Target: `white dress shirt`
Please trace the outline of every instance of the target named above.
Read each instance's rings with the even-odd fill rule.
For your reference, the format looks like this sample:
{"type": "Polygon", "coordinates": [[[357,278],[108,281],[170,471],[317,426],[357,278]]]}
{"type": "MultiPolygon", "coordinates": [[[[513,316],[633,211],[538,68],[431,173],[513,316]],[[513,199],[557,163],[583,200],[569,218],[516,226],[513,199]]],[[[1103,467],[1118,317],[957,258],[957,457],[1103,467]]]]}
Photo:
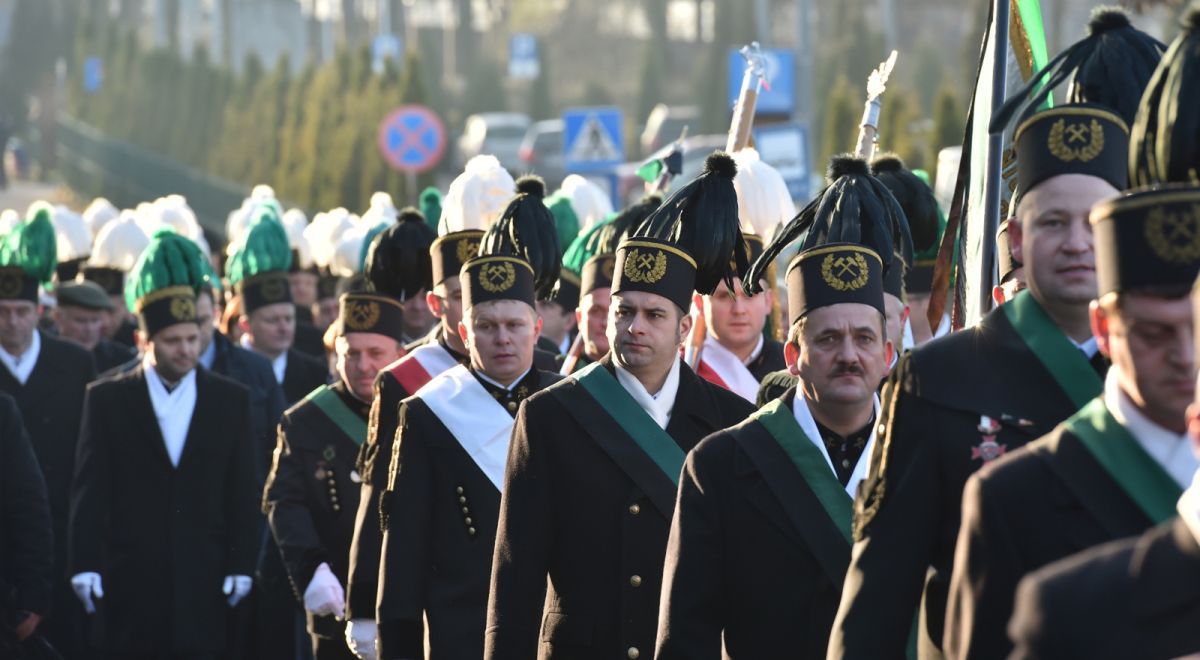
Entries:
{"type": "Polygon", "coordinates": [[[1180,516],[1196,540],[1200,545],[1200,470],[1194,476],[1190,486],[1185,491],[1177,503],[1177,510],[1180,516]]]}
{"type": "Polygon", "coordinates": [[[1186,433],[1180,434],[1163,428],[1146,417],[1121,390],[1118,383],[1119,366],[1113,365],[1106,376],[1104,388],[1104,403],[1116,421],[1126,428],[1144,450],[1182,487],[1187,487],[1200,464],[1192,450],[1189,438],[1186,433]]]}
{"type": "Polygon", "coordinates": [[[195,369],[190,370],[169,392],[152,363],[149,355],[142,359],[149,395],[167,452],[173,466],[178,467],[187,437],[197,398],[195,378],[195,369]]]}
{"type": "Polygon", "coordinates": [[[18,356],[14,356],[0,346],[0,360],[21,385],[25,385],[36,365],[40,352],[41,345],[40,336],[40,331],[34,330],[30,345],[25,352],[18,356]]]}
{"type": "Polygon", "coordinates": [[[717,374],[730,390],[751,402],[755,401],[759,387],[759,380],[753,376],[746,365],[758,358],[764,347],[764,337],[760,334],[755,348],[748,358],[743,360],[724,346],[710,334],[704,340],[702,361],[717,374]]]}
{"type": "Polygon", "coordinates": [[[679,383],[680,359],[675,359],[661,389],[652,396],[635,376],[624,369],[614,360],[613,364],[617,379],[624,388],[655,422],[660,428],[665,429],[669,423],[672,409],[677,395],[679,383]]]}
{"type": "MultiPolygon", "coordinates": [[[[278,384],[282,385],[284,380],[287,364],[287,351],[284,351],[277,357],[271,360],[272,368],[278,384]]],[[[262,354],[256,350],[246,334],[240,338],[240,343],[243,348],[262,354]]]]}

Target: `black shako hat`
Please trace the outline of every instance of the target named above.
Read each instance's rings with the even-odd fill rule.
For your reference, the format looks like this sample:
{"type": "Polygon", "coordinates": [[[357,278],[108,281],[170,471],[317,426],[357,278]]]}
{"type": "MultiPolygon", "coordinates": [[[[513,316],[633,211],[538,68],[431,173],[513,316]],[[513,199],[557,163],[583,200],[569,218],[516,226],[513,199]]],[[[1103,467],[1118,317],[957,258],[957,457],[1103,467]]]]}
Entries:
{"type": "Polygon", "coordinates": [[[1171,186],[1157,189],[1141,189],[1126,196],[1113,198],[1094,206],[1090,214],[1096,257],[1098,295],[1148,289],[1187,292],[1200,274],[1200,187],[1171,186]]]}
{"type": "Polygon", "coordinates": [[[537,299],[548,299],[561,272],[561,255],[554,218],[543,202],[545,184],[538,176],[525,176],[516,182],[516,196],[510,201],[499,219],[490,226],[479,242],[479,255],[463,264],[461,271],[464,310],[478,303],[496,300],[518,300],[534,306],[537,299]]]}
{"type": "Polygon", "coordinates": [[[1200,183],[1200,99],[1200,4],[1195,4],[1184,17],[1182,31],[1171,44],[1145,90],[1131,128],[1130,143],[1130,179],[1133,186],[1145,186],[1162,183],[1200,183]]]}
{"type": "Polygon", "coordinates": [[[431,247],[437,235],[428,225],[424,216],[414,207],[406,207],[397,213],[397,222],[375,236],[369,245],[364,270],[370,290],[400,301],[405,301],[421,292],[432,289],[431,247]]]}
{"type": "Polygon", "coordinates": [[[842,303],[862,303],[885,313],[883,293],[883,268],[881,259],[874,250],[853,243],[832,243],[802,251],[789,262],[786,278],[788,295],[789,324],[793,324],[817,308],[842,303]]]}
{"type": "Polygon", "coordinates": [[[732,289],[732,277],[744,275],[748,265],[739,220],[736,193],[733,183],[737,170],[734,160],[726,153],[718,151],[708,156],[702,173],[670,196],[618,245],[612,287],[613,294],[632,291],[648,292],[663,296],[685,311],[690,308],[693,291],[710,295],[722,280],[732,289]]]}
{"type": "Polygon", "coordinates": [[[1081,174],[1095,176],[1108,182],[1119,190],[1126,189],[1128,181],[1128,129],[1126,123],[1112,111],[1097,105],[1071,104],[1060,106],[1037,113],[1018,126],[1014,135],[1014,142],[1017,161],[1017,189],[1014,202],[1044,181],[1055,176],[1067,174],[1081,174]]]}
{"type": "Polygon", "coordinates": [[[403,309],[399,301],[393,297],[369,292],[344,293],[339,299],[338,336],[353,333],[371,333],[383,335],[394,339],[399,342],[404,341],[403,328],[403,309]]]}

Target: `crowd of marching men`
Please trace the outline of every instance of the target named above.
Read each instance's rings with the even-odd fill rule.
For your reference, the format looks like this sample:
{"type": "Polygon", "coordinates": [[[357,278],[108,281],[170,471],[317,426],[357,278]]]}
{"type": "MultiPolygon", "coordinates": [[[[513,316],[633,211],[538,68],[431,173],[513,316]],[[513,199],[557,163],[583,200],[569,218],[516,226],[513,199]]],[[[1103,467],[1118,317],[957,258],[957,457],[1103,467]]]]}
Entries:
{"type": "Polygon", "coordinates": [[[378,192],[361,217],[339,208],[308,219],[261,185],[227,218],[224,250],[213,250],[186,199],[172,195],[123,212],[99,198],[80,215],[41,202],[0,220],[0,657],[23,658],[623,658],[1174,658],[1200,652],[1200,436],[1195,327],[1200,269],[1199,8],[1169,48],[1133,28],[1117,9],[1097,12],[1089,36],[1058,57],[998,114],[1012,126],[1017,185],[997,242],[996,307],[975,326],[955,331],[925,314],[946,221],[924,177],[893,156],[833,158],[824,190],[797,210],[780,175],[749,148],[711,154],[693,181],[654,180],[641,201],[615,211],[596,185],[572,176],[552,195],[535,175],[514,179],[491,155],[474,157],[444,193],[429,189],[409,208],[378,192]],[[1042,108],[1042,98],[1069,77],[1068,103],[1042,108]]]}

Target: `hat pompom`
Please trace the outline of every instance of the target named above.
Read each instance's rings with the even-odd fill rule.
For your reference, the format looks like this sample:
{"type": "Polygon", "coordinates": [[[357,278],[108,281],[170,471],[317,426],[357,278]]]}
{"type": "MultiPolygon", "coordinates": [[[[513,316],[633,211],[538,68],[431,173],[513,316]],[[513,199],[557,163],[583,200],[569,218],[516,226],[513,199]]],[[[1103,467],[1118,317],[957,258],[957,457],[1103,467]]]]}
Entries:
{"type": "Polygon", "coordinates": [[[737,165],[733,158],[726,152],[719,150],[709,155],[705,160],[704,173],[715,173],[731,180],[736,177],[737,171],[737,165]]]}
{"type": "Polygon", "coordinates": [[[544,198],[546,188],[544,180],[540,177],[535,175],[526,175],[517,179],[515,183],[516,192],[519,194],[526,194],[540,199],[544,198]]]}
{"type": "Polygon", "coordinates": [[[834,156],[831,160],[827,173],[827,178],[831,183],[844,176],[853,175],[869,175],[869,168],[867,162],[862,158],[852,154],[846,154],[834,156]]]}
{"type": "Polygon", "coordinates": [[[878,175],[884,173],[893,173],[903,171],[907,169],[903,161],[899,156],[892,154],[887,154],[874,159],[871,164],[871,170],[873,174],[878,175]]]}
{"type": "Polygon", "coordinates": [[[426,219],[422,212],[417,208],[409,206],[410,207],[405,207],[398,212],[397,219],[397,223],[412,222],[419,222],[424,223],[426,219]]]}
{"type": "Polygon", "coordinates": [[[1103,6],[1093,9],[1088,26],[1089,35],[1095,35],[1115,29],[1130,27],[1131,23],[1125,11],[1117,7],[1109,6],[1103,6]]]}

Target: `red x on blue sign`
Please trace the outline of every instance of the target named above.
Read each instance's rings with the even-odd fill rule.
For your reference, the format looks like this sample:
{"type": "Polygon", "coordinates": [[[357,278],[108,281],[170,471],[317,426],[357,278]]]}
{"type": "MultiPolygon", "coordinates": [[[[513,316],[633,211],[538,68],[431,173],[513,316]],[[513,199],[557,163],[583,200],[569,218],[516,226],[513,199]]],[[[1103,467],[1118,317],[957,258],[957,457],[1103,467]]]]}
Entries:
{"type": "Polygon", "coordinates": [[[418,173],[427,171],[437,165],[444,153],[446,146],[446,134],[442,122],[429,108],[417,105],[405,105],[390,112],[379,127],[378,144],[381,153],[390,166],[400,171],[418,173]]]}

